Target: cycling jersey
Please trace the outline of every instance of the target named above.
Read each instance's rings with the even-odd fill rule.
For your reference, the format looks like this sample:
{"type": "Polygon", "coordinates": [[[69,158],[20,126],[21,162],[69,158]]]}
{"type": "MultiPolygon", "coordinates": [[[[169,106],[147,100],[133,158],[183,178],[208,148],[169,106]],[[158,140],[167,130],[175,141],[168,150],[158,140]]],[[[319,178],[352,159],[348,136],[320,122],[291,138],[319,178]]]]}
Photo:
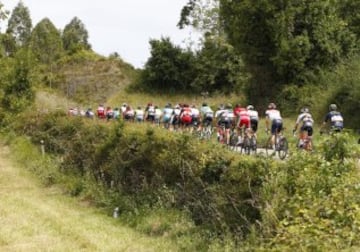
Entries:
{"type": "Polygon", "coordinates": [[[332,111],[328,113],[325,118],[325,122],[331,121],[330,122],[331,126],[335,128],[340,130],[343,129],[343,118],[340,112],[336,111],[332,111]]]}
{"type": "Polygon", "coordinates": [[[237,112],[237,116],[239,117],[238,127],[240,127],[240,128],[244,126],[247,128],[250,128],[251,124],[250,126],[250,116],[248,112],[245,108],[239,108],[237,112]]]}
{"type": "Polygon", "coordinates": [[[266,116],[271,123],[271,132],[273,135],[277,132],[279,132],[281,131],[283,126],[282,119],[280,112],[281,111],[279,111],[275,109],[270,109],[265,112],[266,116]]]}
{"type": "Polygon", "coordinates": [[[168,107],[165,107],[163,110],[163,122],[166,123],[170,122],[171,117],[173,112],[173,109],[168,107]]]}
{"type": "Polygon", "coordinates": [[[253,132],[256,132],[258,128],[258,123],[259,119],[258,112],[254,110],[248,110],[248,111],[250,118],[250,122],[251,128],[253,132]]]}
{"type": "Polygon", "coordinates": [[[190,124],[192,121],[192,112],[191,108],[187,107],[185,107],[181,112],[180,119],[181,117],[181,122],[186,125],[190,124]]]}
{"type": "Polygon", "coordinates": [[[97,109],[97,116],[100,118],[105,118],[105,108],[103,106],[99,106],[97,109]]]}
{"type": "Polygon", "coordinates": [[[141,109],[136,109],[135,112],[135,118],[137,122],[142,122],[144,119],[144,111],[141,109]]]}
{"type": "Polygon", "coordinates": [[[307,131],[308,136],[312,136],[313,132],[313,125],[314,121],[311,114],[306,112],[304,112],[299,115],[296,121],[296,125],[302,124],[300,130],[303,132],[307,131]]]}

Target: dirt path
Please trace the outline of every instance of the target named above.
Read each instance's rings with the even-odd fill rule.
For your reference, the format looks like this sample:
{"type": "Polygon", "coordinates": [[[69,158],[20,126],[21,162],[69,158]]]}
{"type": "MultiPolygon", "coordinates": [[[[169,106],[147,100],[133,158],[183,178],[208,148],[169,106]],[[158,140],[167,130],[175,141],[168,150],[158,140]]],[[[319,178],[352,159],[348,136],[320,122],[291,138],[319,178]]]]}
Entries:
{"type": "Polygon", "coordinates": [[[0,251],[172,251],[176,250],[169,240],[161,238],[153,238],[140,234],[129,228],[123,226],[115,219],[96,212],[96,210],[80,204],[75,200],[63,195],[57,188],[44,188],[38,184],[34,178],[23,169],[16,167],[6,156],[9,150],[5,147],[0,146],[0,251]]]}

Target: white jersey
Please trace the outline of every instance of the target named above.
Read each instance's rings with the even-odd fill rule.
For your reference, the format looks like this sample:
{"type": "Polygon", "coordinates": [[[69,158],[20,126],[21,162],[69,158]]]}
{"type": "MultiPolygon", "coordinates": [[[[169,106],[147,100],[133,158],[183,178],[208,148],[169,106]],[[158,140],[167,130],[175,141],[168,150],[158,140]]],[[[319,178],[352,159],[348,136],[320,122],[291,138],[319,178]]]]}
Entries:
{"type": "Polygon", "coordinates": [[[200,111],[196,108],[191,108],[193,118],[194,117],[195,118],[199,118],[200,114],[200,111]]]}
{"type": "Polygon", "coordinates": [[[140,109],[136,109],[135,111],[136,119],[141,120],[144,118],[144,111],[140,109]]]}
{"type": "Polygon", "coordinates": [[[309,113],[301,113],[298,117],[296,121],[296,124],[298,124],[302,123],[303,126],[312,127],[314,122],[314,121],[311,114],[309,113]]]}
{"type": "Polygon", "coordinates": [[[225,109],[220,109],[216,111],[215,114],[215,118],[219,119],[220,115],[223,113],[229,111],[225,109]]]}
{"type": "Polygon", "coordinates": [[[202,106],[200,110],[201,114],[205,117],[205,116],[207,117],[211,117],[211,119],[214,115],[214,113],[212,109],[208,106],[202,106]]]}
{"type": "Polygon", "coordinates": [[[248,114],[249,114],[251,120],[255,120],[258,121],[259,119],[258,112],[254,110],[248,110],[248,114]]]}
{"type": "Polygon", "coordinates": [[[273,109],[269,109],[271,110],[267,110],[265,113],[265,114],[269,119],[269,120],[273,122],[274,121],[279,121],[277,120],[281,121],[282,119],[281,115],[279,110],[273,109]]]}
{"type": "Polygon", "coordinates": [[[156,108],[155,111],[155,119],[160,119],[160,118],[162,115],[162,110],[158,108],[156,108]]]}

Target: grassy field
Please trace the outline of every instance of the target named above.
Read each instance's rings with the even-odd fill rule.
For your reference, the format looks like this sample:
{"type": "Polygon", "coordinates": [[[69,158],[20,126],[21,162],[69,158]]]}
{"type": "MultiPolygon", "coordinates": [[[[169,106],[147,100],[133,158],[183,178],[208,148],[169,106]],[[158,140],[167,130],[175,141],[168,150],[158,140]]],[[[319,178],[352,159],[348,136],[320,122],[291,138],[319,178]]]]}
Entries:
{"type": "Polygon", "coordinates": [[[45,188],[38,183],[36,178],[9,160],[9,148],[0,145],[0,196],[1,200],[0,209],[0,251],[177,251],[176,247],[167,237],[150,237],[136,232],[130,228],[121,226],[120,222],[101,213],[97,210],[66,196],[57,187],[45,188]]]}

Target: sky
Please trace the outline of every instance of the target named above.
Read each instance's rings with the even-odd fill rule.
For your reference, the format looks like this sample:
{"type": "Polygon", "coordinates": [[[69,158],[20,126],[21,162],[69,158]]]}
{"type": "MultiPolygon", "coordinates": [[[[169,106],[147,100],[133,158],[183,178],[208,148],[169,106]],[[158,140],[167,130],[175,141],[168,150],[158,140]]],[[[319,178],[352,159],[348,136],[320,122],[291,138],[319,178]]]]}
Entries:
{"type": "MultiPolygon", "coordinates": [[[[196,33],[189,29],[181,30],[176,26],[179,20],[182,7],[189,1],[187,0],[81,0],[22,0],[24,4],[29,10],[33,25],[34,26],[45,17],[49,18],[56,27],[62,30],[74,17],[78,17],[83,23],[89,34],[89,41],[94,51],[104,56],[108,56],[112,53],[117,52],[123,60],[131,64],[137,68],[142,68],[150,56],[150,50],[149,39],[161,39],[161,37],[169,37],[173,44],[180,46],[184,48],[192,41],[196,41],[196,33]]],[[[0,0],[0,2],[4,5],[3,9],[12,11],[20,0],[0,0]]],[[[7,21],[0,21],[0,26],[3,30],[7,26],[7,21]]]]}

